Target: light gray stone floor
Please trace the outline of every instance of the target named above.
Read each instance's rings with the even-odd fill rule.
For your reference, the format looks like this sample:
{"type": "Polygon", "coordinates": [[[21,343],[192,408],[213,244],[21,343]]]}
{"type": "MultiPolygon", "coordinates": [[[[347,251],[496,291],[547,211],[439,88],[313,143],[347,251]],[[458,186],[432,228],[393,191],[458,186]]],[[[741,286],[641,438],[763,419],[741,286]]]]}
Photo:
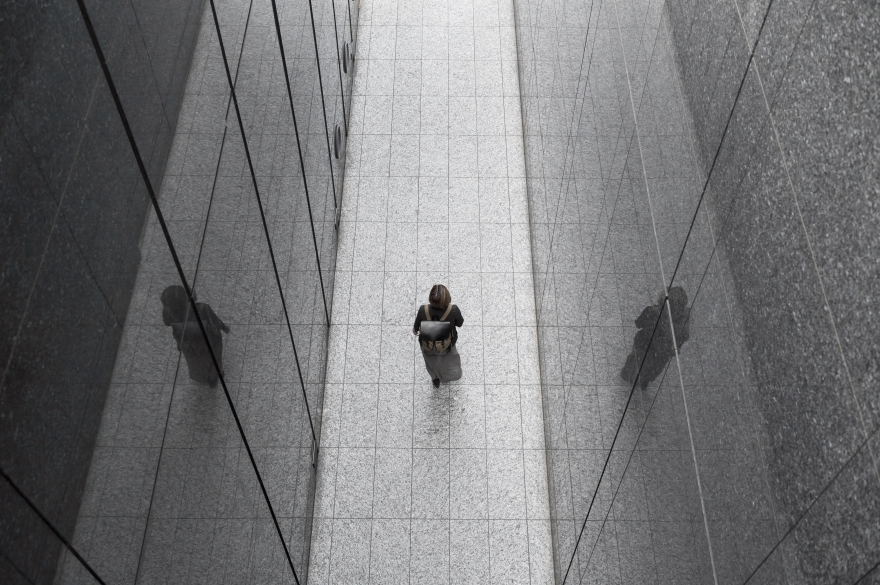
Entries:
{"type": "Polygon", "coordinates": [[[533,285],[512,1],[508,0],[391,1],[362,0],[352,112],[340,230],[309,576],[311,584],[494,583],[553,583],[553,570],[533,285]],[[464,374],[461,380],[434,389],[411,331],[415,313],[434,283],[445,283],[465,316],[458,343],[464,374]]]}

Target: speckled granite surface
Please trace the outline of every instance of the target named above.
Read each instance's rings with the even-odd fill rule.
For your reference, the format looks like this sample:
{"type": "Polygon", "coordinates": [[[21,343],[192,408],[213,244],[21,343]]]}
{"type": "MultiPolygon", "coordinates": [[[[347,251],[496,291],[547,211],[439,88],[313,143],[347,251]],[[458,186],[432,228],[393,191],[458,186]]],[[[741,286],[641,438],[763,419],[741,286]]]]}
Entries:
{"type": "Polygon", "coordinates": [[[658,581],[740,583],[754,571],[759,582],[853,582],[877,561],[876,499],[880,486],[871,441],[877,425],[877,348],[871,340],[877,267],[876,150],[878,115],[876,103],[877,10],[847,4],[784,1],[540,2],[517,0],[517,24],[548,446],[557,582],[581,578],[658,581]],[[688,339],[659,379],[635,395],[622,415],[630,388],[616,375],[633,343],[633,320],[665,287],[682,286],[693,301],[688,339]],[[676,453],[681,458],[677,468],[665,459],[676,453]]]}
{"type": "Polygon", "coordinates": [[[336,274],[310,568],[310,584],[553,583],[553,572],[538,356],[512,3],[508,0],[406,2],[363,0],[336,274]],[[462,379],[434,388],[411,330],[415,313],[435,283],[444,283],[465,317],[457,346],[463,370],[462,379]]]}

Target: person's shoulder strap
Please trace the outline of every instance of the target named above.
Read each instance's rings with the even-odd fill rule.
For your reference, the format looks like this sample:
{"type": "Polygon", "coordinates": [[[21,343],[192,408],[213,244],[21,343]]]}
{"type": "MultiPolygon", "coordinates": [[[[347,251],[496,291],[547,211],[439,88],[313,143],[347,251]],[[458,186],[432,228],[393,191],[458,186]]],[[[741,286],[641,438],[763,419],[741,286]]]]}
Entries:
{"type": "Polygon", "coordinates": [[[427,305],[423,305],[423,307],[427,322],[428,321],[432,321],[429,310],[429,305],[425,304],[427,305]]]}
{"type": "Polygon", "coordinates": [[[454,306],[455,305],[450,304],[445,311],[440,319],[440,321],[445,321],[454,306]]]}

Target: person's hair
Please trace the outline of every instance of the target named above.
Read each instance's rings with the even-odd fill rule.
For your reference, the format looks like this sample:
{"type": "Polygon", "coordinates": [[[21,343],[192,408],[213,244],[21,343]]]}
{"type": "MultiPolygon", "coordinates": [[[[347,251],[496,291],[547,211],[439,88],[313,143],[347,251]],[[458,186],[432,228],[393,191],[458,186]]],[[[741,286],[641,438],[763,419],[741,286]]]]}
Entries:
{"type": "Polygon", "coordinates": [[[429,296],[429,302],[431,306],[445,309],[451,302],[451,296],[447,288],[441,284],[437,284],[432,287],[429,296]]]}
{"type": "Polygon", "coordinates": [[[185,288],[180,285],[172,285],[163,290],[161,297],[161,301],[163,305],[163,320],[167,326],[173,323],[181,323],[185,320],[188,307],[188,299],[185,288]]]}

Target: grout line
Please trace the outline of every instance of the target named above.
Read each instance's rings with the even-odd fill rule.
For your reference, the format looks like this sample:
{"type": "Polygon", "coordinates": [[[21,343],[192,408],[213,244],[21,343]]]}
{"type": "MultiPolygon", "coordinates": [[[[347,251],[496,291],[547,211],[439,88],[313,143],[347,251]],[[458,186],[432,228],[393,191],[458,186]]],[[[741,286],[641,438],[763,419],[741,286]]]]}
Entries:
{"type": "MultiPolygon", "coordinates": [[[[447,44],[446,51],[447,77],[446,81],[447,93],[445,102],[446,108],[446,126],[445,130],[446,142],[446,172],[445,183],[446,205],[446,235],[447,239],[446,246],[446,277],[451,280],[452,274],[449,255],[451,232],[450,226],[452,222],[449,193],[449,181],[452,170],[451,165],[451,152],[452,141],[449,130],[450,116],[450,79],[452,74],[449,56],[449,12],[447,4],[447,25],[444,29],[446,34],[447,44]]],[[[452,452],[452,412],[453,408],[452,387],[447,385],[448,398],[447,403],[447,427],[449,434],[449,441],[447,446],[446,457],[447,480],[446,484],[447,494],[447,520],[446,524],[447,552],[447,579],[451,581],[452,577],[452,452]]]]}
{"type": "MultiPolygon", "coordinates": [[[[413,523],[414,501],[415,467],[415,417],[416,411],[415,372],[416,364],[418,359],[416,350],[413,350],[413,359],[410,364],[411,383],[413,388],[412,397],[412,422],[410,432],[410,490],[409,513],[409,550],[407,568],[407,577],[410,584],[413,580],[413,537],[414,527],[413,523]]],[[[418,191],[419,181],[417,176],[415,183],[416,216],[412,219],[415,225],[416,264],[413,268],[414,290],[418,295],[418,240],[419,225],[418,216],[419,196],[418,191]]],[[[421,112],[422,62],[420,58],[418,62],[419,72],[419,85],[417,95],[419,116],[421,112]]],[[[417,170],[421,167],[421,134],[419,133],[417,140],[416,158],[418,159],[417,170]]],[[[395,83],[396,81],[397,47],[397,33],[395,39],[395,83]]],[[[396,34],[400,29],[399,21],[396,25],[396,34]]],[[[392,101],[392,122],[393,120],[393,99],[392,101]]],[[[390,184],[389,186],[389,206],[390,204],[390,184]]],[[[393,95],[397,95],[394,88],[393,95]]],[[[419,132],[421,122],[419,118],[419,132]]]]}
{"type": "MultiPolygon", "coordinates": [[[[480,337],[478,341],[481,351],[481,383],[483,395],[483,419],[484,439],[482,449],[483,461],[485,465],[485,483],[486,507],[485,522],[486,548],[486,564],[487,578],[491,581],[492,569],[492,559],[490,507],[490,470],[488,436],[489,420],[487,400],[486,380],[485,325],[483,318],[485,313],[484,299],[483,266],[483,254],[482,243],[481,239],[475,243],[478,250],[480,309],[480,337]]],[[[473,89],[473,95],[464,96],[472,100],[474,112],[476,155],[476,162],[475,179],[477,187],[477,199],[479,215],[480,162],[480,149],[479,124],[477,117],[476,59],[477,45],[477,31],[472,15],[471,24],[468,28],[474,43],[474,53],[470,62],[475,73],[473,89]]],[[[478,215],[476,224],[481,227],[482,223],[478,215]]]]}
{"type": "MultiPolygon", "coordinates": [[[[387,213],[390,195],[391,156],[393,152],[393,107],[394,85],[393,81],[394,75],[392,71],[391,123],[389,143],[388,181],[387,186],[388,192],[385,199],[384,227],[382,275],[381,285],[382,289],[380,294],[381,298],[379,313],[379,348],[378,373],[376,389],[376,426],[373,449],[373,492],[371,506],[371,512],[367,574],[367,579],[372,581],[372,536],[375,523],[376,482],[376,469],[378,465],[378,446],[379,404],[381,396],[380,390],[382,383],[382,354],[384,333],[385,327],[383,318],[384,310],[384,291],[386,276],[387,255],[386,255],[388,232],[388,218],[387,213]]],[[[361,202],[359,180],[358,191],[358,207],[361,202]]],[[[364,99],[365,107],[367,99],[377,99],[375,95],[364,99]]],[[[396,50],[396,33],[395,35],[395,52],[396,50]]]]}

